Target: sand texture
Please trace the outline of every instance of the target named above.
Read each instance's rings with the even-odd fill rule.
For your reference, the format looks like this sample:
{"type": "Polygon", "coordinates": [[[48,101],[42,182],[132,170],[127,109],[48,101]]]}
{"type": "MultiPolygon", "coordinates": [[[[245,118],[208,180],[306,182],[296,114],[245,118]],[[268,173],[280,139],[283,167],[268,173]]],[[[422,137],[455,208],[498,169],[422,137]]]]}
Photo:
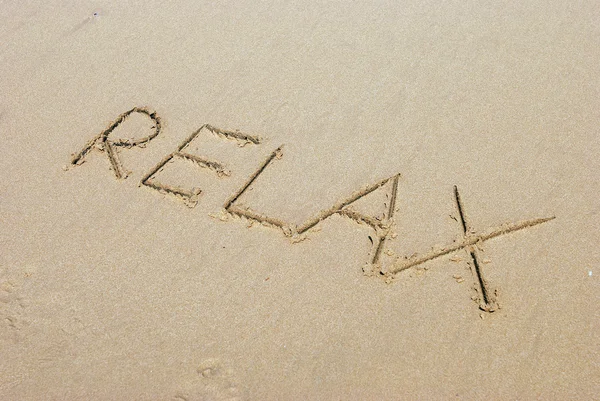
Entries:
{"type": "Polygon", "coordinates": [[[539,0],[516,2],[483,0],[348,2],[59,1],[0,1],[0,374],[0,400],[209,400],[600,399],[600,284],[600,1],[539,0]]]}

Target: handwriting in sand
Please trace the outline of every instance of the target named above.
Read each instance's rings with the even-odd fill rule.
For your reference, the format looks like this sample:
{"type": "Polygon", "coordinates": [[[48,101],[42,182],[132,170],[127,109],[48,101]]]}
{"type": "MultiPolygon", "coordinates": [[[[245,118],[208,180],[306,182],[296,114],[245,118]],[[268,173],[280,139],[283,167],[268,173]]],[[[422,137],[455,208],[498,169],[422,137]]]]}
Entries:
{"type": "MultiPolygon", "coordinates": [[[[536,226],[551,220],[554,216],[523,220],[490,228],[482,232],[476,232],[468,219],[458,188],[454,186],[454,196],[461,227],[461,231],[456,239],[444,247],[422,255],[415,254],[409,257],[399,257],[393,262],[384,267],[380,261],[386,242],[394,234],[393,230],[400,173],[366,186],[344,198],[298,225],[265,215],[241,204],[240,200],[265,170],[283,156],[283,147],[279,146],[267,157],[248,178],[223,204],[223,214],[241,217],[279,230],[294,242],[300,242],[308,231],[333,215],[344,216],[359,224],[367,225],[375,234],[368,261],[363,269],[365,275],[382,277],[387,283],[397,279],[402,272],[457,251],[465,251],[478,295],[477,300],[480,309],[486,312],[492,312],[498,309],[497,294],[490,286],[484,275],[484,267],[479,254],[482,244],[491,239],[536,226]],[[377,190],[386,190],[388,200],[379,216],[368,215],[353,209],[353,203],[377,190]]],[[[128,174],[118,153],[126,149],[145,146],[161,133],[161,120],[157,113],[141,107],[135,107],[122,114],[99,134],[95,136],[78,152],[73,155],[70,162],[71,167],[80,166],[92,151],[104,153],[116,179],[126,179],[128,174]],[[151,135],[136,139],[110,139],[111,133],[129,117],[134,114],[145,116],[152,121],[151,135]]],[[[175,184],[161,182],[155,177],[173,159],[187,160],[202,168],[210,170],[218,177],[228,177],[232,174],[223,162],[190,153],[188,147],[198,136],[207,134],[234,142],[241,146],[249,145],[258,146],[262,144],[260,137],[222,129],[205,124],[184,140],[174,152],[168,154],[143,176],[140,185],[181,200],[188,207],[196,207],[202,192],[201,188],[183,188],[175,184]]]]}

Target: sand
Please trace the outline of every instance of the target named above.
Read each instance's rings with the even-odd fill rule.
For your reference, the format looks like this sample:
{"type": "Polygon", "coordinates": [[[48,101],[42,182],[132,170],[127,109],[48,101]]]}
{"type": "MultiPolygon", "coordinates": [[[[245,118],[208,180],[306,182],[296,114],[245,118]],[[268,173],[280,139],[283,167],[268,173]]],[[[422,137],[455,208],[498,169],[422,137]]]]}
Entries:
{"type": "Polygon", "coordinates": [[[99,1],[0,2],[0,381],[1,400],[307,400],[482,399],[597,399],[600,392],[599,358],[600,131],[600,4],[596,1],[427,1],[327,3],[221,2],[99,1]]]}

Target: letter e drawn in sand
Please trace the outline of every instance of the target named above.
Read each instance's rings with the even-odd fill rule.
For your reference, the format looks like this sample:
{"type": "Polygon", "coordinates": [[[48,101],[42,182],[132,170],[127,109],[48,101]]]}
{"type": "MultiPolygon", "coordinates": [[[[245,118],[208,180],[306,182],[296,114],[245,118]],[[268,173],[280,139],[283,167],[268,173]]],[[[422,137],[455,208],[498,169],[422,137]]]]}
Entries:
{"type": "Polygon", "coordinates": [[[84,162],[86,157],[91,151],[95,149],[106,154],[112,169],[117,179],[126,179],[128,174],[123,166],[118,153],[118,148],[128,148],[145,146],[148,142],[156,137],[161,132],[161,121],[157,114],[144,107],[135,107],[122,114],[105,129],[86,144],[82,150],[72,155],[70,163],[71,167],[79,166],[84,162]],[[149,135],[138,139],[109,139],[110,134],[134,113],[148,116],[155,124],[150,128],[154,131],[149,135]]]}
{"type": "Polygon", "coordinates": [[[462,230],[462,235],[455,241],[440,250],[434,250],[428,253],[421,255],[415,255],[409,258],[403,258],[398,261],[384,274],[390,280],[403,271],[457,251],[464,249],[467,253],[470,260],[470,265],[473,275],[475,284],[479,297],[479,308],[486,312],[493,312],[498,309],[498,304],[495,296],[495,292],[490,290],[489,285],[484,276],[483,267],[478,252],[478,250],[485,241],[514,232],[528,228],[553,220],[556,216],[526,220],[514,223],[507,223],[495,228],[479,233],[473,230],[466,216],[463,203],[457,187],[454,185],[454,195],[459,215],[462,230]]]}
{"type": "Polygon", "coordinates": [[[235,131],[230,131],[224,130],[205,124],[193,133],[180,144],[176,151],[169,154],[165,157],[141,179],[140,185],[148,187],[164,194],[173,195],[182,200],[187,206],[192,208],[197,205],[199,196],[202,192],[200,188],[185,189],[180,187],[158,182],[154,177],[159,172],[170,162],[175,159],[180,159],[188,161],[199,167],[207,169],[213,172],[219,177],[229,177],[231,173],[224,164],[204,157],[192,154],[185,151],[191,142],[205,130],[219,137],[234,140],[238,145],[243,146],[247,144],[252,144],[257,145],[261,143],[260,138],[235,131]]]}

